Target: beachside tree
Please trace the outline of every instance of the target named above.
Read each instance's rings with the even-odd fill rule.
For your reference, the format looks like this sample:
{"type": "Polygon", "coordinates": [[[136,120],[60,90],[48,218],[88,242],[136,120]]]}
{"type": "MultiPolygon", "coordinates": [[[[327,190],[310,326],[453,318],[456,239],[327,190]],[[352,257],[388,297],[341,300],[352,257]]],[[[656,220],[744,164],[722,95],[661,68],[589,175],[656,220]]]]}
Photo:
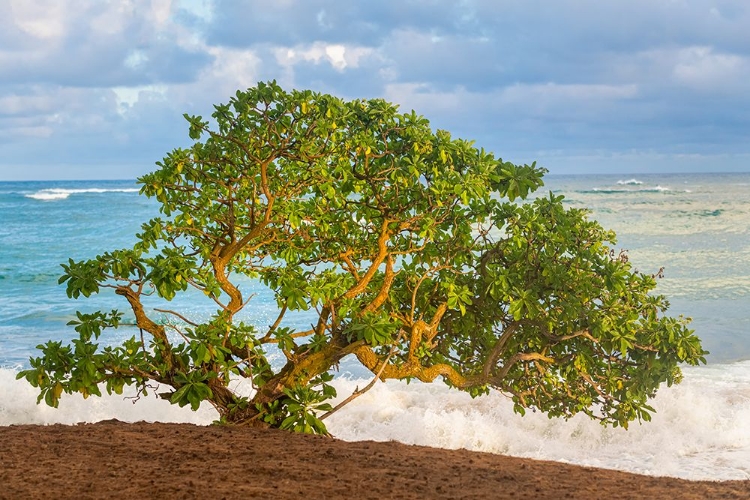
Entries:
{"type": "Polygon", "coordinates": [[[666,317],[667,300],[652,293],[658,276],[634,271],[625,254],[614,250],[615,235],[552,193],[531,199],[546,170],[534,165],[516,166],[443,131],[432,131],[426,119],[414,113],[400,114],[395,106],[381,99],[348,101],[309,91],[285,91],[272,81],[237,93],[228,104],[215,106],[213,121],[186,115],[193,146],[171,151],[154,172],[140,178],[141,193],[159,201],[161,216],[143,224],[135,246],[64,264],[63,282],[71,298],[88,297],[109,289],[127,301],[129,312],[77,313],[72,346],[52,341],[40,346],[42,357],[30,359],[31,368],[17,374],[41,390],[39,400],[56,407],[62,392],[101,395],[100,386],[119,395],[128,384],[145,393],[155,381],[170,402],[195,409],[206,400],[216,408],[222,422],[323,433],[335,391],[328,382],[344,357],[353,356],[379,379],[442,381],[475,397],[495,389],[510,396],[519,414],[530,408],[565,418],[581,412],[604,423],[625,426],[634,419],[649,420],[648,400],[661,384],[680,381],[679,363],[703,363],[706,352],[683,318],[666,317]],[[214,313],[200,317],[164,304],[191,290],[213,304],[214,313]],[[265,285],[278,306],[267,325],[250,324],[247,319],[270,309],[247,290],[265,285]],[[133,336],[117,347],[97,344],[109,329],[136,327],[133,336]],[[306,310],[307,328],[288,318],[306,310]],[[253,390],[237,392],[237,379],[248,380],[253,390]]]}

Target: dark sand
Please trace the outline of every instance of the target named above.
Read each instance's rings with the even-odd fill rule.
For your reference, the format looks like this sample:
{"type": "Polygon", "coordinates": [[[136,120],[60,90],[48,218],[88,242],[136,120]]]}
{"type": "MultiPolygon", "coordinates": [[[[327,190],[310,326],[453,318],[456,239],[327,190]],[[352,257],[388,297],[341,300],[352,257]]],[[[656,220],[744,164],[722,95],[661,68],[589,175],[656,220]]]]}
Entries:
{"type": "Polygon", "coordinates": [[[498,498],[567,499],[749,499],[750,481],[702,482],[642,476],[627,473],[459,450],[453,451],[393,443],[361,442],[349,443],[318,436],[297,435],[282,431],[172,424],[126,423],[108,421],[90,425],[18,426],[0,427],[0,498],[16,499],[33,498],[141,498],[301,498],[305,500],[343,498],[368,499],[498,498]]]}

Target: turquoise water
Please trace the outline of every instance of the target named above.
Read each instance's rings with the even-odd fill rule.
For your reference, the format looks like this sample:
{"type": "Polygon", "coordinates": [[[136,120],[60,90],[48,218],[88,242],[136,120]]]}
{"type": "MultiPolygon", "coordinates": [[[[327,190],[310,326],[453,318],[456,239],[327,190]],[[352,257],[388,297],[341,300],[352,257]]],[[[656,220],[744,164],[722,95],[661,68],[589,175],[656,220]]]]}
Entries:
{"type": "MultiPolygon", "coordinates": [[[[100,252],[132,244],[140,223],[156,213],[157,206],[137,194],[138,189],[134,182],[26,182],[0,183],[0,367],[15,367],[25,363],[34,346],[48,338],[65,338],[71,335],[65,325],[72,317],[77,306],[91,307],[86,304],[77,304],[67,299],[62,287],[56,285],[61,271],[60,264],[71,258],[92,257],[100,252]]],[[[102,301],[108,306],[116,304],[110,299],[102,301]]]]}
{"type": "MultiPolygon", "coordinates": [[[[634,178],[619,176],[549,176],[543,191],[551,190],[564,195],[571,206],[592,208],[594,217],[618,234],[618,248],[628,249],[631,260],[643,272],[655,272],[663,266],[666,272],[658,290],[670,298],[673,313],[692,317],[694,327],[711,353],[709,360],[716,364],[750,358],[750,174],[691,174],[687,175],[641,175],[634,178]]],[[[138,193],[137,185],[130,181],[86,181],[82,182],[34,182],[0,183],[0,357],[0,367],[16,367],[25,363],[34,346],[48,338],[64,338],[71,333],[64,325],[77,308],[90,309],[124,307],[117,298],[106,294],[95,299],[77,302],[68,300],[62,287],[57,286],[61,263],[69,258],[82,259],[109,250],[132,245],[141,223],[158,214],[158,206],[138,193]]],[[[270,298],[259,287],[251,319],[261,324],[273,314],[270,298]]],[[[201,304],[196,302],[188,307],[200,308],[201,304]]]]}
{"type": "MultiPolygon", "coordinates": [[[[750,175],[746,174],[686,174],[619,176],[549,176],[542,190],[564,195],[569,206],[592,208],[592,216],[618,233],[618,248],[626,248],[635,267],[649,273],[666,268],[658,290],[670,298],[672,314],[688,315],[710,353],[708,366],[686,370],[686,380],[679,387],[661,390],[654,403],[658,412],[651,424],[632,428],[624,434],[578,418],[565,422],[534,414],[523,418],[513,415],[507,400],[500,395],[474,400],[439,385],[383,383],[330,419],[329,429],[343,439],[394,439],[411,443],[465,448],[691,478],[750,478],[750,249],[750,175]]],[[[34,346],[49,339],[69,339],[72,332],[65,324],[77,310],[124,308],[121,299],[105,294],[78,302],[67,299],[64,288],[57,285],[61,262],[89,257],[105,251],[132,245],[140,224],[158,213],[158,205],[137,194],[138,186],[133,181],[86,181],[78,182],[0,182],[0,424],[92,421],[107,418],[210,422],[215,416],[209,407],[195,413],[151,400],[134,405],[117,398],[63,398],[59,411],[34,405],[35,392],[12,376],[36,354],[34,346]]],[[[244,283],[246,291],[257,294],[247,320],[268,325],[274,318],[273,301],[258,284],[244,283]]],[[[343,364],[345,375],[336,381],[343,397],[367,376],[353,361],[343,364]]],[[[214,307],[189,296],[181,302],[196,318],[214,307]]],[[[129,337],[133,332],[120,332],[120,337],[129,337]]]]}
{"type": "Polygon", "coordinates": [[[568,205],[592,208],[594,217],[605,227],[615,230],[618,236],[618,248],[627,249],[632,263],[643,272],[655,273],[663,265],[666,273],[657,290],[670,298],[672,314],[682,314],[693,318],[693,326],[710,352],[709,362],[720,363],[750,359],[750,173],[738,174],[689,174],[621,176],[574,176],[549,178],[546,187],[566,196],[568,205]]]}

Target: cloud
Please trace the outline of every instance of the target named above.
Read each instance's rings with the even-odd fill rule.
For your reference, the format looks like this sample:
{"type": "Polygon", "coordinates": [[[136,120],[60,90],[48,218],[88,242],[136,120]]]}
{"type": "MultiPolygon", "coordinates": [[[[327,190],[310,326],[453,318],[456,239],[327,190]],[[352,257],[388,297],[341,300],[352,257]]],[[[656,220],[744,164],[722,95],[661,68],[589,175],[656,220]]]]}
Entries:
{"type": "Polygon", "coordinates": [[[431,109],[430,118],[434,127],[451,130],[455,135],[473,138],[480,145],[507,157],[527,158],[541,150],[570,150],[578,154],[576,149],[582,147],[580,137],[585,136],[597,149],[617,144],[622,135],[628,133],[622,126],[612,122],[612,116],[625,115],[639,97],[637,85],[565,84],[520,84],[484,91],[473,91],[464,87],[448,90],[435,89],[426,84],[392,84],[387,87],[386,98],[402,104],[405,109],[431,109]],[[540,148],[539,136],[544,137],[544,144],[540,148]]]}
{"type": "Polygon", "coordinates": [[[516,161],[545,158],[564,171],[580,164],[592,169],[596,159],[625,167],[646,162],[659,169],[665,154],[690,168],[711,168],[710,159],[728,153],[742,169],[750,152],[750,97],[745,88],[750,75],[750,6],[743,0],[635,0],[627,2],[528,0],[459,0],[388,0],[381,2],[342,2],[331,0],[113,0],[106,2],[95,0],[0,1],[0,97],[0,179],[19,164],[32,176],[59,175],[57,164],[91,177],[112,173],[100,165],[121,165],[123,178],[145,171],[168,150],[188,143],[182,112],[210,115],[213,104],[227,101],[236,91],[273,78],[286,87],[307,88],[351,98],[384,97],[427,116],[435,127],[447,129],[516,161]]]}
{"type": "Polygon", "coordinates": [[[246,47],[261,43],[280,45],[308,44],[324,40],[334,44],[348,44],[378,46],[388,39],[392,30],[415,28],[427,31],[451,32],[461,25],[466,2],[448,2],[436,0],[391,0],[380,2],[341,2],[336,0],[294,1],[239,0],[232,2],[221,2],[222,8],[216,9],[214,19],[207,31],[207,41],[212,44],[246,47]]]}
{"type": "Polygon", "coordinates": [[[710,47],[704,46],[695,46],[681,49],[677,51],[673,68],[673,75],[677,83],[699,90],[714,92],[724,90],[739,90],[740,86],[745,87],[750,77],[750,58],[732,54],[718,53],[710,47]]]}
{"type": "Polygon", "coordinates": [[[298,45],[292,48],[287,48],[279,47],[274,49],[277,61],[281,65],[285,67],[290,67],[302,62],[311,62],[318,64],[324,61],[331,65],[335,69],[342,72],[348,68],[358,68],[360,60],[372,54],[375,50],[365,47],[353,47],[340,44],[329,44],[322,42],[316,42],[309,45],[298,45]]]}
{"type": "Polygon", "coordinates": [[[184,81],[191,78],[193,73],[210,62],[211,57],[196,44],[191,33],[170,19],[171,3],[167,1],[125,0],[102,2],[91,0],[61,0],[34,2],[18,0],[5,0],[5,11],[11,15],[2,22],[8,30],[5,35],[9,43],[0,47],[0,84],[54,83],[75,86],[90,86],[135,85],[151,83],[184,81]]]}

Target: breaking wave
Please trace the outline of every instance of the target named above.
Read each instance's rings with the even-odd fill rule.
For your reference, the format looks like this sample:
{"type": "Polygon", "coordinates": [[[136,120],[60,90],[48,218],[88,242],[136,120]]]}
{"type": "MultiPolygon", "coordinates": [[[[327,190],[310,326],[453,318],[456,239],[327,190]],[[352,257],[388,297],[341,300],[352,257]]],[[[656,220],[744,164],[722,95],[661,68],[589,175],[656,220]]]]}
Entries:
{"type": "Polygon", "coordinates": [[[140,190],[136,188],[125,188],[113,189],[97,188],[75,189],[53,188],[49,188],[47,189],[43,189],[30,194],[26,194],[25,197],[43,201],[51,201],[67,199],[72,195],[76,194],[97,193],[95,194],[108,193],[136,193],[140,190]]]}
{"type": "Polygon", "coordinates": [[[634,178],[626,180],[618,180],[617,183],[619,185],[642,185],[643,181],[638,180],[634,178]]]}

